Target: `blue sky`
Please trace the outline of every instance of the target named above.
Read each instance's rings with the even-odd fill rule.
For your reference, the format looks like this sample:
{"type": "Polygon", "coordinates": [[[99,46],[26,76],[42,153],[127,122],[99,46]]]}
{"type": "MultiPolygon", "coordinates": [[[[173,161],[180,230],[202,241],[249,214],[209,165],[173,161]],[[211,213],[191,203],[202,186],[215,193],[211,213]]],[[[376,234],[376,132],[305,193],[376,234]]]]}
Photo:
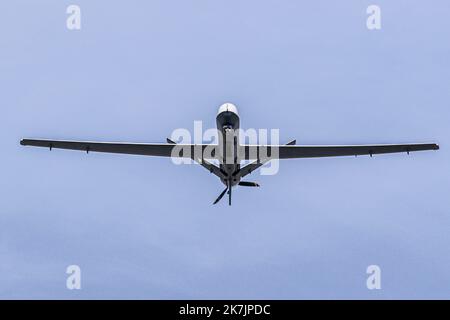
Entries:
{"type": "Polygon", "coordinates": [[[450,6],[448,1],[148,1],[28,1],[5,2],[0,3],[0,148],[0,298],[123,298],[156,299],[205,298],[336,299],[450,298],[450,206],[449,102],[450,6]],[[205,127],[213,127],[218,106],[227,101],[237,104],[243,128],[279,128],[283,143],[295,138],[299,144],[340,144],[438,142],[442,148],[437,152],[360,157],[289,160],[282,162],[277,176],[262,176],[255,172],[247,179],[261,183],[261,189],[236,188],[231,209],[224,202],[211,206],[224,185],[199,166],[174,166],[169,159],[27,148],[18,145],[21,137],[110,141],[163,142],[175,128],[193,128],[193,120],[202,120],[205,127]],[[82,290],[66,290],[66,266],[77,263],[82,269],[82,290]],[[366,7],[378,3],[382,12],[382,30],[370,32],[366,27],[366,7]],[[76,3],[82,9],[82,30],[66,30],[66,6],[76,3]],[[366,268],[373,263],[382,269],[382,290],[366,289],[366,268]]]}

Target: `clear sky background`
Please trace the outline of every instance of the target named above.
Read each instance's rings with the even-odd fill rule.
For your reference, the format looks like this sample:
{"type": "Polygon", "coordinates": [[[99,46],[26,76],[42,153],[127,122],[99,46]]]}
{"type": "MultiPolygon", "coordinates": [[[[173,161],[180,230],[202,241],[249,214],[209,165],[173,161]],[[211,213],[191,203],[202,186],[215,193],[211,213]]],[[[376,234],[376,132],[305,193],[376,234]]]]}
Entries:
{"type": "Polygon", "coordinates": [[[282,299],[321,298],[450,298],[450,152],[450,87],[450,5],[447,0],[423,1],[123,1],[28,1],[1,1],[0,14],[0,298],[173,298],[259,298],[282,299]],[[205,127],[213,127],[218,106],[229,101],[238,105],[242,128],[279,128],[283,143],[295,138],[298,144],[342,144],[436,142],[442,147],[439,151],[360,157],[289,160],[282,163],[276,176],[249,175],[248,180],[260,182],[261,188],[236,188],[231,209],[224,200],[216,206],[211,205],[224,186],[200,166],[175,166],[169,159],[45,149],[19,146],[22,137],[111,141],[164,142],[175,128],[193,128],[193,120],[202,120],[205,127]],[[82,9],[82,31],[66,30],[66,6],[76,3],[82,9]],[[377,3],[382,9],[382,30],[370,32],[366,27],[366,7],[377,3]],[[66,266],[77,263],[82,268],[82,290],[66,290],[66,266]],[[382,290],[366,289],[366,268],[373,263],[382,269],[382,290]]]}

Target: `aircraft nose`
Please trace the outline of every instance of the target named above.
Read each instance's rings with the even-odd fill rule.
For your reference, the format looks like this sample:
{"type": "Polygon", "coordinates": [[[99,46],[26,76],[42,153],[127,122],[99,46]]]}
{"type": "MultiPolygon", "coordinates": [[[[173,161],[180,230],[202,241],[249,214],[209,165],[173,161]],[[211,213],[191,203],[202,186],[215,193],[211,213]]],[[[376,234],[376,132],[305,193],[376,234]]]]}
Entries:
{"type": "Polygon", "coordinates": [[[223,112],[231,112],[236,114],[236,115],[238,114],[237,109],[237,108],[234,104],[230,103],[224,103],[219,107],[218,114],[222,113],[223,112]]]}

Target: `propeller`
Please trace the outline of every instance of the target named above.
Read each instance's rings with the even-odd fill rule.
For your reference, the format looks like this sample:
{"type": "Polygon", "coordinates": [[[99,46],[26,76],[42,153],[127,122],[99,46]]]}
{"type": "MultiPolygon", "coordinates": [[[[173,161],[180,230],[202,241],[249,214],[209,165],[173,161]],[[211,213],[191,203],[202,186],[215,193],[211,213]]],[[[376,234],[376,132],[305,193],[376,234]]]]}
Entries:
{"type": "Polygon", "coordinates": [[[231,200],[232,192],[231,179],[229,183],[229,188],[228,192],[229,196],[229,206],[231,206],[231,200]]]}
{"type": "Polygon", "coordinates": [[[253,187],[257,187],[261,186],[259,184],[254,182],[240,181],[238,185],[240,186],[253,187]]]}
{"type": "MultiPolygon", "coordinates": [[[[228,181],[228,185],[227,186],[218,197],[214,202],[213,204],[216,204],[222,199],[226,192],[227,194],[228,192],[229,204],[231,207],[232,189],[231,181],[228,181]]],[[[259,184],[254,182],[241,181],[237,184],[240,186],[254,187],[258,187],[260,186],[259,184]]]]}
{"type": "Polygon", "coordinates": [[[228,190],[228,187],[226,188],[225,189],[214,202],[213,204],[215,204],[219,202],[228,190]]]}

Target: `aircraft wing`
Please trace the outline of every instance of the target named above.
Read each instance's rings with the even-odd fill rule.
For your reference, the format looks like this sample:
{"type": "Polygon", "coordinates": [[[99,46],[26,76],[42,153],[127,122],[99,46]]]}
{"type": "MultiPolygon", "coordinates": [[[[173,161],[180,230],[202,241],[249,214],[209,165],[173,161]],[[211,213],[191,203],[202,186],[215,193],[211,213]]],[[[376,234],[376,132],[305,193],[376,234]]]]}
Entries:
{"type": "Polygon", "coordinates": [[[72,141],[56,140],[23,139],[22,139],[20,142],[21,145],[28,146],[43,147],[51,149],[66,149],[90,152],[97,152],[114,153],[151,156],[170,157],[179,157],[192,158],[195,148],[199,148],[201,152],[209,145],[197,144],[199,145],[173,144],[133,143],[111,142],[72,141]],[[184,152],[185,148],[190,149],[191,153],[190,155],[184,152]],[[179,147],[179,152],[172,152],[175,147],[179,147]]]}
{"type": "Polygon", "coordinates": [[[256,158],[262,159],[266,158],[265,155],[272,159],[312,158],[317,157],[353,156],[362,155],[370,155],[390,153],[399,153],[403,152],[407,153],[416,151],[433,150],[438,150],[439,146],[434,143],[421,143],[419,144],[391,144],[369,145],[341,145],[319,146],[282,145],[277,146],[273,145],[264,146],[262,145],[250,145],[244,146],[245,160],[258,159],[256,158]],[[278,148],[278,155],[276,155],[277,150],[278,148]]]}
{"type": "Polygon", "coordinates": [[[220,178],[224,178],[226,174],[216,166],[201,158],[201,156],[208,145],[213,159],[215,155],[215,145],[209,145],[199,144],[195,145],[170,143],[162,144],[133,143],[111,142],[72,141],[54,140],[22,139],[20,142],[21,145],[28,146],[43,147],[51,149],[55,148],[60,149],[65,149],[89,152],[100,152],[126,154],[151,156],[170,157],[181,157],[193,159],[206,169],[220,178]],[[190,154],[186,151],[190,150],[190,154]],[[198,158],[197,154],[201,155],[198,158]],[[179,148],[176,150],[173,148],[179,148]]]}

